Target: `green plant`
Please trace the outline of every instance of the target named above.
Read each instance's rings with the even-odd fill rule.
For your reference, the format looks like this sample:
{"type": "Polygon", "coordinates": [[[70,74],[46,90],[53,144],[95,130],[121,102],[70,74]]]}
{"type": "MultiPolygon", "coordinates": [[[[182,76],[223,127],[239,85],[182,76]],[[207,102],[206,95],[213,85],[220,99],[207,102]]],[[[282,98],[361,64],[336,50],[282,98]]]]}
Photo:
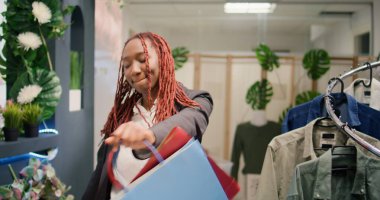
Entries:
{"type": "Polygon", "coordinates": [[[17,104],[13,104],[15,103],[8,102],[5,108],[6,109],[3,109],[2,113],[4,120],[4,127],[11,129],[17,129],[21,128],[22,124],[22,112],[20,106],[17,104]]]}
{"type": "Polygon", "coordinates": [[[246,96],[246,103],[250,105],[253,110],[263,110],[270,101],[272,96],[273,96],[273,90],[271,84],[265,79],[261,80],[263,81],[258,81],[253,84],[248,90],[246,96]]]}
{"type": "Polygon", "coordinates": [[[21,178],[17,178],[12,167],[8,165],[14,181],[11,185],[8,185],[0,187],[0,199],[9,199],[13,200],[24,199],[29,199],[33,200],[40,199],[47,199],[72,200],[74,199],[73,195],[69,195],[65,194],[71,189],[68,187],[56,176],[54,168],[49,164],[41,163],[41,161],[35,158],[29,159],[29,165],[23,168],[20,172],[21,178]]]}
{"type": "Polygon", "coordinates": [[[256,53],[257,58],[262,68],[263,69],[267,71],[274,71],[272,70],[279,67],[279,65],[278,56],[272,51],[271,50],[268,46],[264,44],[261,44],[255,49],[254,50],[256,53]]]}
{"type": "Polygon", "coordinates": [[[318,93],[320,92],[312,91],[306,91],[304,92],[303,92],[297,95],[295,99],[295,105],[299,105],[310,101],[314,99],[316,97],[322,94],[318,93]]]}
{"type": "Polygon", "coordinates": [[[303,66],[307,71],[307,76],[313,80],[317,80],[322,76],[329,70],[330,66],[330,59],[329,55],[325,50],[321,49],[312,49],[305,54],[303,58],[303,66]]]}
{"type": "Polygon", "coordinates": [[[75,51],[71,51],[70,54],[70,71],[71,75],[70,80],[70,89],[81,89],[82,81],[82,77],[84,66],[83,56],[82,53],[75,51]]]}
{"type": "Polygon", "coordinates": [[[22,106],[23,119],[22,117],[24,123],[31,125],[37,125],[41,122],[41,118],[42,110],[38,104],[26,104],[22,106]]]}
{"type": "MultiPolygon", "coordinates": [[[[295,106],[302,104],[308,102],[312,100],[316,97],[320,95],[322,95],[318,92],[314,91],[306,91],[297,95],[295,99],[295,106]]],[[[278,120],[280,124],[282,123],[285,117],[285,116],[290,109],[294,106],[291,105],[284,109],[280,115],[278,120]]]]}
{"type": "MultiPolygon", "coordinates": [[[[16,87],[22,88],[31,84],[28,83],[39,82],[34,79],[39,76],[30,76],[24,75],[32,71],[37,71],[46,74],[51,73],[59,83],[59,79],[54,71],[46,41],[57,38],[63,35],[68,26],[63,19],[64,15],[69,14],[73,11],[74,7],[70,6],[63,10],[61,8],[61,0],[8,0],[6,3],[7,10],[2,13],[5,19],[1,25],[3,32],[0,39],[6,41],[2,50],[3,57],[0,56],[0,74],[5,78],[7,85],[10,89],[7,94],[10,98],[10,91],[16,91],[13,89],[15,82],[27,84],[20,87],[20,84],[16,87]]],[[[58,91],[62,90],[60,84],[56,85],[53,89],[50,85],[41,84],[43,91],[53,90],[58,91]],[[45,86],[50,88],[44,88],[45,86]]],[[[51,98],[56,99],[58,94],[58,100],[61,93],[56,92],[53,96],[46,95],[42,97],[43,93],[37,96],[45,99],[51,98]]],[[[57,103],[53,104],[49,104],[49,108],[45,109],[45,104],[39,104],[46,111],[53,112],[57,103]]],[[[16,101],[17,94],[11,97],[16,101]]]]}
{"type": "Polygon", "coordinates": [[[183,67],[185,63],[186,63],[188,59],[187,55],[189,54],[189,50],[185,47],[177,47],[173,49],[172,50],[172,55],[174,59],[175,65],[175,70],[177,70],[183,67]]]}

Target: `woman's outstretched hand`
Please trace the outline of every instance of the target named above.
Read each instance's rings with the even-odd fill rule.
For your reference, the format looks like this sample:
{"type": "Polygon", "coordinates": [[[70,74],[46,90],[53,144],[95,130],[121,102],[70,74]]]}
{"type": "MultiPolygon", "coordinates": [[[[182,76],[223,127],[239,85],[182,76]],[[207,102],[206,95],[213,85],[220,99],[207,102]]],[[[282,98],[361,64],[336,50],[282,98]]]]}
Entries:
{"type": "Polygon", "coordinates": [[[106,144],[114,146],[113,147],[113,151],[117,151],[119,144],[122,144],[133,149],[142,149],[146,148],[145,144],[142,142],[145,140],[152,144],[154,143],[156,139],[154,134],[153,133],[150,129],[147,129],[132,121],[126,123],[124,123],[119,126],[105,141],[106,144]]]}

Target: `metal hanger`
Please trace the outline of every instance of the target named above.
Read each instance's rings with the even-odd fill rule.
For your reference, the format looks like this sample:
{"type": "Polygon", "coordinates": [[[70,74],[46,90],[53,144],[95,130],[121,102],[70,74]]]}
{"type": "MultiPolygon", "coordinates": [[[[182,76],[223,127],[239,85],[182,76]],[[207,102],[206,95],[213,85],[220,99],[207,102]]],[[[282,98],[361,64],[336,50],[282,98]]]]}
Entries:
{"type": "Polygon", "coordinates": [[[355,135],[355,130],[351,128],[348,124],[349,123],[343,123],[337,115],[335,114],[333,106],[331,97],[331,93],[335,86],[337,82],[337,80],[341,79],[342,80],[359,72],[374,68],[380,66],[380,61],[376,61],[376,62],[371,63],[368,65],[366,64],[359,67],[351,70],[347,72],[340,76],[339,75],[339,79],[334,79],[334,80],[329,83],[326,89],[326,93],[324,97],[326,110],[329,115],[332,119],[338,128],[339,128],[351,138],[360,145],[377,156],[380,157],[380,149],[377,148],[371,144],[364,140],[356,134],[355,135]]]}
{"type": "Polygon", "coordinates": [[[362,83],[364,87],[369,88],[371,87],[372,79],[372,67],[370,63],[368,62],[367,62],[364,64],[368,66],[366,67],[368,67],[370,71],[370,75],[369,82],[367,85],[364,81],[365,80],[361,80],[357,82],[355,82],[354,87],[355,87],[361,83],[362,83]]]}

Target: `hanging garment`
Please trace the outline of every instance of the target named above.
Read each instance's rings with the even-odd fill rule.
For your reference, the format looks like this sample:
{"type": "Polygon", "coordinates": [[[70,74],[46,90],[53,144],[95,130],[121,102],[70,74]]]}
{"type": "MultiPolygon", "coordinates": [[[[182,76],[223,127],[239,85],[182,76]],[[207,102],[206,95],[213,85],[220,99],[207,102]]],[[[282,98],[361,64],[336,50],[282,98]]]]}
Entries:
{"type": "Polygon", "coordinates": [[[238,125],[236,130],[235,135],[232,153],[231,160],[233,162],[233,166],[231,170],[231,174],[237,181],[241,154],[243,154],[244,161],[245,165],[242,171],[244,175],[245,174],[260,174],[267,146],[272,139],[280,134],[280,125],[277,123],[272,121],[268,121],[266,125],[259,127],[252,125],[249,121],[238,125]]]}
{"type": "MultiPolygon", "coordinates": [[[[320,126],[316,123],[320,119],[315,119],[304,127],[292,131],[278,136],[273,139],[268,146],[265,157],[259,181],[259,185],[257,195],[257,200],[281,200],[286,199],[290,182],[296,166],[297,165],[306,161],[313,160],[325,152],[314,150],[316,148],[320,148],[324,141],[323,137],[326,133],[334,135],[334,145],[353,145],[362,150],[364,148],[351,139],[347,139],[347,136],[339,131],[332,121],[326,122],[325,127],[320,126]]],[[[372,137],[356,131],[356,134],[369,143],[379,148],[380,146],[380,141],[372,137]]],[[[365,153],[369,156],[376,157],[367,151],[365,153]]]]}
{"type": "Polygon", "coordinates": [[[356,152],[355,160],[347,159],[346,163],[351,166],[355,166],[356,170],[344,169],[346,170],[334,170],[332,167],[335,159],[346,159],[345,155],[332,155],[332,151],[330,150],[317,159],[297,165],[292,181],[287,198],[289,200],[300,200],[323,199],[335,199],[354,200],[359,199],[376,200],[380,199],[380,192],[379,188],[380,182],[380,160],[370,158],[357,149],[356,152]]]}
{"type": "MultiPolygon", "coordinates": [[[[358,102],[351,96],[344,93],[333,93],[332,96],[336,102],[340,101],[345,98],[347,99],[341,104],[333,107],[339,110],[341,118],[340,118],[342,122],[346,122],[354,129],[367,134],[375,138],[380,139],[380,112],[358,102]]],[[[319,117],[323,117],[328,116],[324,104],[324,99],[322,95],[315,98],[311,101],[297,106],[289,110],[282,124],[282,131],[283,133],[305,126],[306,124],[319,117]]]]}
{"type": "Polygon", "coordinates": [[[376,110],[380,110],[380,83],[377,79],[373,78],[372,77],[371,85],[369,88],[365,87],[362,83],[358,84],[359,82],[364,81],[367,85],[369,81],[368,79],[359,78],[355,80],[348,86],[348,87],[344,89],[344,92],[352,96],[359,102],[368,105],[372,108],[376,110]]]}

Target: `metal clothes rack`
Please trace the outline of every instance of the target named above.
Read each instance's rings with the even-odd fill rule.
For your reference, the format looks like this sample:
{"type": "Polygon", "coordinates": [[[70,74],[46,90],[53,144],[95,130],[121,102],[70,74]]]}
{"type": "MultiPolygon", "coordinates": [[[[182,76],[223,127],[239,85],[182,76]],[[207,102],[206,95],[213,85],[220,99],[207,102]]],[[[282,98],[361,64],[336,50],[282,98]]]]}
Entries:
{"type": "Polygon", "coordinates": [[[380,150],[367,142],[355,134],[355,129],[352,128],[348,126],[347,122],[345,123],[342,122],[339,117],[335,114],[333,106],[331,102],[331,94],[333,89],[337,83],[338,79],[342,80],[347,77],[351,76],[359,72],[368,70],[368,69],[372,68],[372,69],[377,67],[380,66],[380,61],[375,61],[377,62],[367,63],[357,68],[351,70],[336,78],[331,80],[326,89],[326,95],[324,96],[325,104],[326,109],[328,114],[337,126],[345,133],[356,142],[363,147],[377,156],[380,157],[380,150]]]}

